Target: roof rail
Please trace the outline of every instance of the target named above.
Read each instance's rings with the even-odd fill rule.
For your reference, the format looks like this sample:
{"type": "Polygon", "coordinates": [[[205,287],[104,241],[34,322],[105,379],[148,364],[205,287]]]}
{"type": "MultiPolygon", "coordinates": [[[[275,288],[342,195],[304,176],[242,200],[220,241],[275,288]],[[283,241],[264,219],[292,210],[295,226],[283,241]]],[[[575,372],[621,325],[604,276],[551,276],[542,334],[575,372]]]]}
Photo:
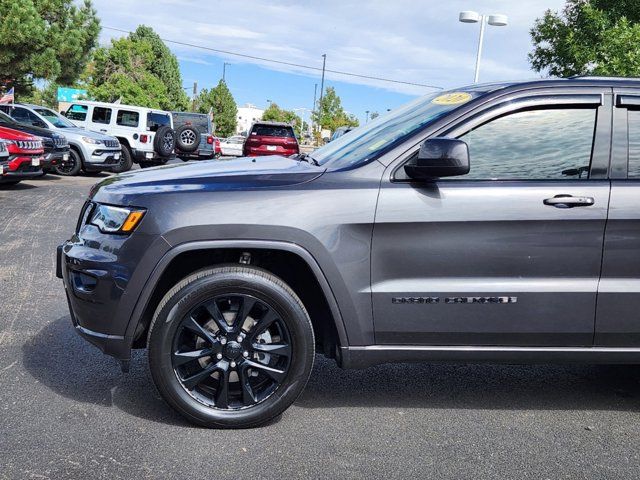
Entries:
{"type": "Polygon", "coordinates": [[[614,76],[609,76],[587,75],[574,75],[566,78],[569,79],[579,79],[602,80],[640,80],[640,77],[636,77],[614,76]]]}

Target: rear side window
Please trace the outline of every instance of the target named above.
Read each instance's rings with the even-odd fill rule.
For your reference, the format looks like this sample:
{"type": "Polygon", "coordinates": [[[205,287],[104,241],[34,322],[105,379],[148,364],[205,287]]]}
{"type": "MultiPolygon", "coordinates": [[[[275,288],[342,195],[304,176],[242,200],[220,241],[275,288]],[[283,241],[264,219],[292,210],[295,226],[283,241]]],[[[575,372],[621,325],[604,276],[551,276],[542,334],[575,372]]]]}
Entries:
{"type": "Polygon", "coordinates": [[[206,134],[211,133],[211,123],[208,115],[203,114],[189,113],[183,113],[173,113],[173,125],[176,130],[180,127],[186,125],[195,127],[200,133],[206,134]]]}
{"type": "Polygon", "coordinates": [[[147,116],[147,129],[154,132],[158,130],[162,126],[171,126],[171,120],[169,114],[159,114],[161,113],[150,112],[147,116]]]}
{"type": "Polygon", "coordinates": [[[628,178],[640,179],[640,110],[629,110],[628,113],[629,137],[629,149],[628,172],[628,178]]]}
{"type": "Polygon", "coordinates": [[[251,135],[263,136],[280,137],[285,137],[294,138],[294,132],[292,127],[281,126],[265,125],[255,125],[252,130],[251,135]]]}
{"type": "Polygon", "coordinates": [[[139,123],[139,113],[134,111],[120,110],[117,113],[116,123],[121,126],[132,127],[138,127],[139,123]]]}
{"type": "Polygon", "coordinates": [[[109,124],[111,120],[111,116],[112,110],[108,108],[100,107],[94,107],[92,118],[92,122],[96,123],[105,124],[109,124]]]}
{"type": "Polygon", "coordinates": [[[66,117],[72,120],[81,121],[85,121],[87,116],[88,107],[84,105],[73,105],[66,111],[66,117]]]}

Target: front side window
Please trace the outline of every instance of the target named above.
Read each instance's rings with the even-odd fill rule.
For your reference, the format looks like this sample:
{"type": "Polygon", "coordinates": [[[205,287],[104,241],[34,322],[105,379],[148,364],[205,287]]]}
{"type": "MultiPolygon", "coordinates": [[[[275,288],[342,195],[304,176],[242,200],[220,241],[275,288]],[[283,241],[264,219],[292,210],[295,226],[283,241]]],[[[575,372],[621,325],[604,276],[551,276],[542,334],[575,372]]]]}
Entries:
{"type": "Polygon", "coordinates": [[[468,143],[471,167],[469,174],[454,178],[458,179],[489,180],[499,179],[524,180],[587,179],[589,174],[596,119],[596,109],[560,108],[522,111],[506,115],[490,121],[458,137],[468,143]]]}
{"type": "Polygon", "coordinates": [[[117,113],[116,123],[121,126],[132,127],[138,127],[139,123],[139,113],[134,111],[120,110],[117,113]]]}
{"type": "Polygon", "coordinates": [[[640,110],[629,110],[628,113],[629,139],[629,149],[628,178],[636,179],[640,179],[640,110]]]}
{"type": "Polygon", "coordinates": [[[87,116],[88,107],[84,105],[73,105],[66,111],[66,117],[71,120],[80,121],[85,121],[87,116]]]}
{"type": "Polygon", "coordinates": [[[112,112],[110,108],[98,107],[94,107],[92,118],[92,122],[96,123],[105,124],[109,124],[111,120],[111,112],[112,112]]]}

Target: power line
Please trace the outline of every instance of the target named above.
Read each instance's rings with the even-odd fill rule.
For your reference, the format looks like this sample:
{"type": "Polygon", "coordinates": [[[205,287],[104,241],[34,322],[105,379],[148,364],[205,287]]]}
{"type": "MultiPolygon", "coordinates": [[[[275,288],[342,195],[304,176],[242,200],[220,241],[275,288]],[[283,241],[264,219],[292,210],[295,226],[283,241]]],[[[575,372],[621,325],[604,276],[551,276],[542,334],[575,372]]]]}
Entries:
{"type": "MultiPolygon", "coordinates": [[[[320,67],[318,67],[290,62],[252,55],[244,54],[226,50],[212,48],[201,45],[167,39],[160,37],[164,42],[205,50],[218,53],[256,60],[310,70],[319,71],[324,70],[320,67]]],[[[359,74],[337,70],[325,69],[326,72],[341,75],[353,77],[380,81],[384,82],[438,89],[443,89],[443,87],[413,82],[398,80],[375,76],[359,74]]],[[[101,26],[105,29],[130,34],[134,32],[123,29],[113,27],[101,26]]]]}

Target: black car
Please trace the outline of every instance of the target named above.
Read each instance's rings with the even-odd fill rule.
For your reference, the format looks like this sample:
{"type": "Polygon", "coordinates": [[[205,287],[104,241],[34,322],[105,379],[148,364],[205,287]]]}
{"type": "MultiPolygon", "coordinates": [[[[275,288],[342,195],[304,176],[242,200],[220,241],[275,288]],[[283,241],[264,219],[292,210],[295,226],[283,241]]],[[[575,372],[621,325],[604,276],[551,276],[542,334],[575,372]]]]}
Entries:
{"type": "Polygon", "coordinates": [[[58,165],[69,160],[69,154],[70,148],[67,139],[63,136],[48,129],[17,122],[13,119],[4,113],[0,112],[0,126],[30,134],[41,138],[43,143],[45,152],[44,157],[41,163],[42,170],[45,172],[51,169],[54,165],[58,165]]]}
{"type": "Polygon", "coordinates": [[[176,145],[175,152],[177,157],[183,160],[204,160],[216,158],[220,156],[220,141],[212,135],[212,123],[209,115],[196,113],[182,112],[172,112],[174,131],[175,129],[176,145]]]}

